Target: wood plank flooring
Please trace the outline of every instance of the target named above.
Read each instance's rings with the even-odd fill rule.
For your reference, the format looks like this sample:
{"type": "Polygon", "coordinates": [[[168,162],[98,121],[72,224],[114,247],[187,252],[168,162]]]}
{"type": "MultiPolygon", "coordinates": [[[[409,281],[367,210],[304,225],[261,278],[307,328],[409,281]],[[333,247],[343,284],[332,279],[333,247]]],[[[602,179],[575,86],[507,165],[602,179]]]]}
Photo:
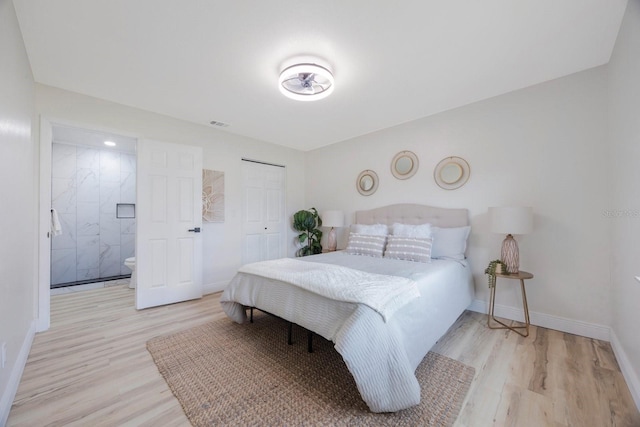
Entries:
{"type": "MultiPolygon", "coordinates": [[[[51,330],[36,335],[8,422],[8,426],[189,426],[188,420],[157,370],[145,346],[147,339],[187,328],[225,316],[219,304],[219,294],[210,295],[199,300],[139,311],[134,309],[134,290],[120,286],[51,297],[51,330]]],[[[466,311],[433,350],[475,367],[476,374],[456,425],[463,426],[640,426],[640,414],[634,404],[611,349],[608,343],[535,327],[527,339],[512,332],[487,329],[485,315],[466,311]]]]}

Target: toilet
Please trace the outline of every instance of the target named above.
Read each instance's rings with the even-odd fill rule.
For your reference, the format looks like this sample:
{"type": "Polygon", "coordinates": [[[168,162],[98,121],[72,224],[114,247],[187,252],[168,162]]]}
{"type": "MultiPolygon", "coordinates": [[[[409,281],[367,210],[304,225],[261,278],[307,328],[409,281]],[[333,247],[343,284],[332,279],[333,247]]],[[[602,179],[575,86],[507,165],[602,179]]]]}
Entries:
{"type": "Polygon", "coordinates": [[[129,268],[132,272],[129,285],[129,288],[133,288],[132,289],[136,287],[136,267],[135,263],[136,261],[135,257],[131,257],[125,259],[124,265],[129,268]]]}

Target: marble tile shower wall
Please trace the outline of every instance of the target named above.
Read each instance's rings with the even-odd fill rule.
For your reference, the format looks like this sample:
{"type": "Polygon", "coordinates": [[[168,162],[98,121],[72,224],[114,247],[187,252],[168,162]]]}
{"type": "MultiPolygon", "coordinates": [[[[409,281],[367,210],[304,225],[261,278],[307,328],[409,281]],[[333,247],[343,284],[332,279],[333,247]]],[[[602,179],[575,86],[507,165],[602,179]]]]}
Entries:
{"type": "Polygon", "coordinates": [[[135,219],[116,219],[116,203],[135,203],[136,155],[109,150],[63,144],[54,142],[52,148],[52,206],[57,210],[62,228],[62,234],[52,239],[51,254],[51,285],[78,281],[130,274],[130,270],[123,265],[125,259],[134,255],[135,245],[135,219]]]}

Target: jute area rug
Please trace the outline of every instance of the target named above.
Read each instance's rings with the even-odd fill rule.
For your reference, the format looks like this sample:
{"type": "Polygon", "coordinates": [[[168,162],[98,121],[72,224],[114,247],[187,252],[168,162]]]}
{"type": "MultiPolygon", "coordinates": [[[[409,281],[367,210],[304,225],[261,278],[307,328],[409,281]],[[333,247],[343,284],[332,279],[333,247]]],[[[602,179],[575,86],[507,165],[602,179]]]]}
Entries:
{"type": "Polygon", "coordinates": [[[294,325],[294,345],[286,345],[287,324],[281,319],[256,312],[254,323],[239,325],[225,318],[171,335],[158,337],[148,341],[147,346],[158,368],[194,426],[448,426],[454,423],[474,375],[474,368],[430,351],[416,371],[421,387],[421,403],[417,406],[395,413],[378,414],[370,412],[361,398],[353,379],[340,355],[333,349],[333,343],[315,335],[313,353],[307,353],[306,331],[294,325]]]}

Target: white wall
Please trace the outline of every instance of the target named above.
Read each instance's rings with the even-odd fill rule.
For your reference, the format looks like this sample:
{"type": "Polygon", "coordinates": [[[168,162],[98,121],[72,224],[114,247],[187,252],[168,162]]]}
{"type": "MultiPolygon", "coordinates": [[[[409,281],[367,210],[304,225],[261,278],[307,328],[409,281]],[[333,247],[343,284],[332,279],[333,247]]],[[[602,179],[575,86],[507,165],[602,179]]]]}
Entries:
{"type": "MultiPolygon", "coordinates": [[[[597,325],[610,325],[610,281],[607,254],[609,250],[608,220],[602,216],[608,206],[606,165],[606,69],[600,67],[449,111],[307,153],[306,168],[308,203],[320,209],[343,209],[350,223],[354,211],[395,203],[420,203],[443,207],[464,207],[469,209],[472,228],[468,252],[476,280],[476,298],[488,302],[488,290],[483,272],[488,261],[498,258],[503,236],[490,234],[487,222],[488,206],[513,205],[532,205],[535,215],[535,228],[533,234],[516,237],[520,245],[521,269],[532,272],[536,277],[527,283],[530,311],[597,325]],[[439,188],[433,180],[433,169],[441,159],[453,155],[462,157],[470,163],[471,173],[469,182],[460,189],[449,191],[439,188]],[[419,156],[420,165],[417,174],[405,181],[395,179],[390,172],[390,163],[394,155],[400,150],[411,150],[419,156]],[[355,182],[357,176],[363,169],[372,169],[379,175],[380,184],[376,193],[365,198],[356,191],[355,182]]],[[[497,303],[522,309],[516,286],[506,286],[499,291],[497,303]]],[[[346,234],[343,228],[339,241],[344,247],[346,234]]]]}
{"type": "Polygon", "coordinates": [[[0,211],[0,222],[2,229],[0,240],[0,344],[7,343],[7,362],[4,368],[0,368],[0,426],[4,424],[15,393],[34,330],[34,306],[36,240],[36,189],[35,150],[31,135],[32,120],[34,112],[34,83],[12,2],[8,0],[0,0],[0,192],[3,207],[0,211]]]}
{"type": "MultiPolygon", "coordinates": [[[[201,146],[204,150],[203,168],[225,172],[225,223],[203,223],[204,259],[203,281],[207,292],[221,290],[233,276],[241,263],[241,213],[242,195],[241,162],[242,157],[286,165],[286,202],[287,216],[291,217],[294,212],[305,207],[304,178],[304,154],[298,151],[252,139],[238,136],[203,125],[199,125],[63,90],[38,84],[36,88],[36,104],[37,112],[52,121],[142,138],[201,146]]],[[[295,251],[294,230],[288,230],[288,254],[292,256],[295,251]]]]}
{"type": "Polygon", "coordinates": [[[613,330],[619,344],[618,357],[637,404],[640,408],[640,341],[638,330],[640,323],[640,285],[633,276],[640,276],[640,69],[640,1],[634,0],[628,2],[627,10],[608,69],[609,77],[609,132],[610,148],[609,166],[611,173],[612,184],[609,189],[610,195],[609,208],[614,214],[608,220],[612,229],[611,272],[613,287],[613,330]]]}

